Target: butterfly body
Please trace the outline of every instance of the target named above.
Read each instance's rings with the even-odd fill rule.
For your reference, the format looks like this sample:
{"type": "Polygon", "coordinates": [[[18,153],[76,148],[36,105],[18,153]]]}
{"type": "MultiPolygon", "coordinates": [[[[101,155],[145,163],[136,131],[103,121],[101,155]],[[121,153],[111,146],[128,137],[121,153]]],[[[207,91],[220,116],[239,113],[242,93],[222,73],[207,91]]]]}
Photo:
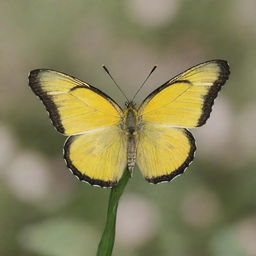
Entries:
{"type": "Polygon", "coordinates": [[[103,187],[112,187],[119,181],[127,165],[131,173],[137,164],[145,179],[151,183],[167,182],[183,172],[193,160],[196,148],[193,136],[187,129],[195,128],[204,124],[210,115],[214,101],[219,91],[229,76],[229,66],[225,60],[212,60],[197,65],[169,80],[150,94],[137,109],[132,101],[127,103],[123,110],[114,100],[96,88],[71,76],[53,70],[39,69],[31,71],[29,78],[29,84],[33,91],[43,102],[56,129],[61,133],[68,136],[64,148],[64,157],[68,167],[78,178],[91,184],[103,187]]]}
{"type": "Polygon", "coordinates": [[[125,126],[127,138],[127,165],[130,172],[132,172],[133,168],[135,167],[136,161],[136,148],[137,140],[138,128],[137,115],[138,115],[137,111],[133,102],[127,102],[126,104],[127,108],[124,112],[125,116],[125,121],[126,125],[125,126]]]}

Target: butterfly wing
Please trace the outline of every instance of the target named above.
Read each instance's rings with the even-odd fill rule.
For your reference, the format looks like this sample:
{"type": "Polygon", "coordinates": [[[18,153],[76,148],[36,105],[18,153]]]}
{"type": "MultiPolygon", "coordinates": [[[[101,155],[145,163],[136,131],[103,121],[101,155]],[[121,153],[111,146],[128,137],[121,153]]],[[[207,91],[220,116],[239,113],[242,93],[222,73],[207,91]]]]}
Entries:
{"type": "Polygon", "coordinates": [[[194,139],[190,132],[189,133],[186,129],[174,128],[167,126],[149,123],[147,123],[139,134],[137,150],[137,163],[143,175],[149,182],[154,184],[165,181],[169,181],[177,175],[183,173],[185,169],[193,159],[196,148],[194,139]]]}
{"type": "Polygon", "coordinates": [[[222,60],[213,60],[198,65],[184,72],[172,79],[168,81],[150,94],[144,101],[141,106],[138,113],[141,128],[138,138],[137,162],[142,173],[150,182],[155,183],[163,181],[169,181],[178,174],[182,173],[188,165],[193,160],[193,156],[196,149],[193,136],[184,128],[192,128],[203,125],[209,117],[214,101],[221,87],[229,77],[229,67],[226,61],[222,60]]]}
{"type": "Polygon", "coordinates": [[[45,106],[54,125],[58,131],[66,135],[71,135],[66,142],[64,149],[64,156],[68,166],[79,179],[84,180],[93,185],[98,185],[104,187],[111,187],[119,180],[124,170],[126,163],[126,156],[127,144],[124,133],[119,126],[123,115],[121,108],[109,97],[95,88],[75,78],[62,73],[51,70],[35,70],[30,73],[29,80],[29,85],[37,96],[41,99],[45,106]]]}
{"type": "Polygon", "coordinates": [[[118,105],[115,102],[102,92],[95,88],[75,78],[62,73],[51,70],[38,69],[31,72],[29,76],[29,85],[37,96],[41,99],[45,106],[54,125],[58,131],[66,135],[70,135],[79,134],[88,130],[115,124],[119,122],[122,115],[122,111],[118,105]]]}
{"type": "Polygon", "coordinates": [[[141,116],[144,121],[159,123],[168,124],[174,127],[180,127],[191,128],[200,126],[204,124],[210,115],[214,101],[221,87],[229,77],[229,67],[226,61],[222,60],[213,60],[198,65],[190,69],[168,81],[150,94],[142,104],[139,110],[139,116],[141,116]]]}
{"type": "Polygon", "coordinates": [[[84,180],[93,185],[97,185],[103,187],[111,187],[117,183],[121,177],[126,164],[127,141],[124,132],[116,126],[109,126],[107,127],[93,130],[83,134],[69,137],[64,146],[64,157],[67,163],[67,165],[71,170],[80,180],[84,180]]]}

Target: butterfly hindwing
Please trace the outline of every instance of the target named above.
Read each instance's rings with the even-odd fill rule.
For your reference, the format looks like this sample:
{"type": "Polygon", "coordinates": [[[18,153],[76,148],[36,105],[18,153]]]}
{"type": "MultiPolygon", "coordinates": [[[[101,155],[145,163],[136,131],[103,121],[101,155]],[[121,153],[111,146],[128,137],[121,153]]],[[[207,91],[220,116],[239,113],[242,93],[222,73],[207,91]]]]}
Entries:
{"type": "Polygon", "coordinates": [[[137,151],[137,163],[143,175],[149,182],[154,184],[165,181],[169,181],[179,174],[183,173],[185,169],[193,159],[196,148],[193,136],[185,129],[171,127],[157,124],[147,123],[139,135],[137,151]]]}
{"type": "Polygon", "coordinates": [[[78,134],[89,130],[115,124],[119,122],[122,114],[122,111],[116,103],[103,93],[95,88],[77,79],[57,71],[40,69],[42,70],[35,70],[30,73],[29,80],[29,84],[35,94],[39,96],[49,113],[51,120],[58,131],[66,135],[78,134]]]}
{"type": "Polygon", "coordinates": [[[203,125],[209,117],[214,100],[222,86],[228,78],[229,74],[229,67],[226,61],[222,60],[213,60],[198,65],[184,72],[170,80],[150,94],[143,102],[139,110],[139,115],[144,121],[170,125],[174,127],[191,128],[197,127],[203,125]]]}
{"type": "Polygon", "coordinates": [[[126,165],[127,145],[127,140],[123,133],[124,133],[119,127],[113,126],[109,126],[109,127],[92,130],[81,135],[71,136],[66,142],[64,148],[64,157],[67,163],[67,165],[80,180],[84,180],[93,185],[98,185],[102,187],[111,187],[117,183],[122,175],[126,165]]]}

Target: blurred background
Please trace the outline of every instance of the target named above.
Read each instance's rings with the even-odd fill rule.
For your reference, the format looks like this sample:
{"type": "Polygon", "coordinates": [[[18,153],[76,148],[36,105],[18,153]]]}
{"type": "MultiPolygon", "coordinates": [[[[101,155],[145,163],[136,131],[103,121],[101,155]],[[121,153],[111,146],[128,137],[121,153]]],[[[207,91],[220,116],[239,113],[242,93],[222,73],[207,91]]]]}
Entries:
{"type": "Polygon", "coordinates": [[[138,104],[154,89],[173,76],[198,63],[217,58],[228,60],[231,67],[231,75],[216,101],[211,117],[205,126],[192,131],[197,141],[197,152],[195,160],[186,173],[168,184],[152,185],[145,182],[137,168],[121,200],[118,214],[117,237],[113,255],[134,256],[154,255],[195,256],[199,255],[220,256],[256,256],[256,139],[255,135],[256,117],[256,28],[256,0],[201,0],[197,1],[187,0],[128,0],[92,1],[84,0],[68,1],[0,0],[0,212],[0,255],[11,256],[71,256],[95,255],[105,220],[109,190],[92,187],[77,180],[66,168],[62,155],[62,146],[66,138],[55,131],[43,106],[28,87],[27,75],[31,69],[47,68],[65,72],[89,83],[108,94],[122,106],[125,100],[101,67],[105,64],[127,95],[131,97],[154,65],[159,66],[136,99],[138,104]]]}

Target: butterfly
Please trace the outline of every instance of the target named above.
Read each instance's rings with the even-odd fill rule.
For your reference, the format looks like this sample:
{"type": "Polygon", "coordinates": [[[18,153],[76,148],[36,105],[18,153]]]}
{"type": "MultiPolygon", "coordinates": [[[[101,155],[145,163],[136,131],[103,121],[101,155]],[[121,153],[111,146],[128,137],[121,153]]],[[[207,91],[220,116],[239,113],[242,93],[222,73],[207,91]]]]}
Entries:
{"type": "Polygon", "coordinates": [[[30,72],[29,79],[29,85],[33,91],[41,100],[45,106],[51,120],[57,130],[68,137],[64,146],[64,158],[69,169],[81,180],[93,185],[104,187],[111,187],[118,183],[126,167],[132,172],[136,164],[147,181],[154,184],[171,180],[176,176],[183,173],[193,159],[196,148],[195,141],[192,135],[187,129],[202,126],[209,117],[214,101],[219,91],[228,78],[230,73],[228,63],[224,60],[211,60],[195,66],[169,80],[148,95],[138,109],[133,101],[127,101],[125,109],[121,108],[114,100],[98,89],[76,78],[57,71],[45,69],[37,69],[30,72]]]}

